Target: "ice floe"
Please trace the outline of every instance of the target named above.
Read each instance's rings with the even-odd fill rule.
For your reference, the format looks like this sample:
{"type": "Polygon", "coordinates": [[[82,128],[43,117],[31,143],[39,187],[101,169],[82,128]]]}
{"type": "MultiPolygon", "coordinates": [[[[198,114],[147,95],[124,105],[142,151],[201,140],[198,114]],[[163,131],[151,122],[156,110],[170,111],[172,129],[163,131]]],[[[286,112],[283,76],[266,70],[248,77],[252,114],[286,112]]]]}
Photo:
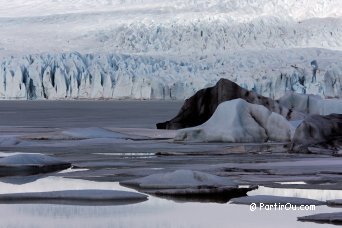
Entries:
{"type": "Polygon", "coordinates": [[[10,193],[12,194],[0,194],[0,203],[51,203],[74,204],[83,204],[87,205],[110,204],[126,204],[140,202],[147,200],[147,196],[139,193],[133,192],[112,190],[85,189],[87,190],[66,190],[62,191],[40,192],[10,193]]]}
{"type": "Polygon", "coordinates": [[[334,206],[342,206],[342,199],[330,199],[332,200],[327,200],[327,205],[334,206]]]}
{"type": "Polygon", "coordinates": [[[311,199],[294,197],[277,196],[267,195],[252,195],[254,196],[250,196],[235,198],[234,198],[229,202],[236,204],[244,204],[249,205],[253,203],[254,203],[258,206],[262,205],[277,204],[278,206],[281,205],[291,204],[292,205],[324,205],[325,203],[326,202],[311,199]]]}
{"type": "Polygon", "coordinates": [[[215,142],[265,142],[269,140],[272,141],[281,141],[286,142],[291,140],[291,126],[285,118],[278,114],[270,111],[262,105],[251,104],[241,99],[235,99],[235,100],[224,102],[220,104],[213,115],[208,121],[201,125],[196,127],[183,129],[179,130],[175,138],[176,141],[192,141],[215,142]]]}
{"type": "Polygon", "coordinates": [[[175,198],[178,200],[184,198],[188,201],[195,200],[205,201],[226,202],[233,197],[245,196],[247,192],[255,188],[255,187],[240,188],[235,182],[228,178],[214,175],[198,171],[184,170],[177,170],[172,172],[166,173],[154,174],[144,177],[120,182],[122,185],[136,188],[141,191],[151,194],[166,197],[175,198]]]}
{"type": "Polygon", "coordinates": [[[298,218],[299,221],[308,222],[327,223],[335,224],[340,225],[342,222],[342,212],[336,212],[334,213],[323,213],[311,215],[307,216],[299,217],[298,218]]]}
{"type": "Polygon", "coordinates": [[[4,157],[0,159],[0,172],[1,176],[25,175],[28,175],[40,173],[44,173],[62,170],[71,167],[71,163],[63,161],[53,157],[45,155],[39,154],[28,154],[22,153],[4,157]]]}
{"type": "Polygon", "coordinates": [[[176,189],[192,188],[215,187],[221,187],[226,186],[233,187],[237,187],[236,183],[229,179],[230,178],[221,177],[197,171],[185,170],[177,170],[171,173],[153,174],[146,177],[130,180],[125,181],[120,183],[127,185],[137,186],[141,188],[154,189],[171,189],[169,188],[176,189]]]}

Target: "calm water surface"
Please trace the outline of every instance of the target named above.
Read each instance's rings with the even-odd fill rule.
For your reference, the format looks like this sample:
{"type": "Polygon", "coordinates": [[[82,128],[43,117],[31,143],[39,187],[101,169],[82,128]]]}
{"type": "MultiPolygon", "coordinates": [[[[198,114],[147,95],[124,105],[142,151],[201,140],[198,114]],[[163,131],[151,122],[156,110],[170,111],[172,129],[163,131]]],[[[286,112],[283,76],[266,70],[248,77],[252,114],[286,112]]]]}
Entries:
{"type": "MultiPolygon", "coordinates": [[[[241,205],[193,202],[178,202],[149,196],[149,200],[142,203],[119,206],[80,206],[44,204],[0,204],[0,227],[112,227],[122,227],[126,228],[141,227],[151,228],[160,227],[184,228],[193,227],[199,228],[226,227],[327,227],[331,225],[298,222],[296,217],[323,212],[334,212],[340,210],[336,208],[328,208],[324,206],[316,207],[316,211],[260,211],[250,212],[249,206],[241,205]]],[[[139,127],[154,128],[156,122],[168,120],[178,112],[182,102],[148,101],[84,101],[80,102],[72,101],[0,101],[0,126],[49,127],[139,127]]],[[[123,187],[117,183],[109,182],[98,182],[48,177],[48,178],[38,179],[28,183],[20,182],[12,184],[0,179],[0,193],[44,191],[76,189],[112,189],[134,191],[123,187]]],[[[300,196],[301,193],[292,191],[263,189],[264,193],[278,195],[300,196]]],[[[314,198],[325,193],[319,192],[309,196],[314,198]]],[[[263,194],[262,189],[250,194],[263,194]]]]}
{"type": "MultiPolygon", "coordinates": [[[[253,212],[249,211],[249,206],[244,205],[192,202],[176,202],[170,200],[149,196],[149,200],[142,203],[128,205],[112,206],[85,206],[42,204],[0,204],[1,222],[0,220],[1,227],[123,227],[127,228],[134,227],[201,227],[205,228],[210,227],[276,227],[296,227],[320,227],[324,226],[320,224],[297,222],[297,217],[312,214],[324,212],[335,212],[340,210],[336,208],[329,208],[325,206],[317,206],[315,211],[273,211],[257,210],[253,212]]],[[[58,177],[48,177],[18,186],[14,184],[0,182],[1,193],[19,192],[25,189],[28,191],[44,191],[70,189],[84,189],[88,188],[109,189],[134,191],[134,190],[123,187],[117,183],[107,182],[101,182],[99,183],[91,181],[67,179],[58,177]]],[[[291,195],[292,191],[278,189],[278,195],[291,195]]],[[[271,193],[269,189],[262,189],[250,194],[261,194],[264,192],[271,193]]],[[[318,192],[315,196],[322,195],[322,192],[318,192]]],[[[330,193],[326,193],[332,197],[337,197],[330,193]]],[[[292,192],[294,194],[298,194],[298,192],[292,192]]],[[[326,227],[331,225],[323,225],[326,227]]]]}

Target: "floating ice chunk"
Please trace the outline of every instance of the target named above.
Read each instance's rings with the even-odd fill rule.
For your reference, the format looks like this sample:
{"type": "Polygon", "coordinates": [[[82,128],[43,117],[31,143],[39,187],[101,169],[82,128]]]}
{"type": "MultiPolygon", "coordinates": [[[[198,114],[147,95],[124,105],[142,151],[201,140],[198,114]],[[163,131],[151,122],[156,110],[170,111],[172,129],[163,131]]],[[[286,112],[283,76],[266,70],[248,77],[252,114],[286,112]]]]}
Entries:
{"type": "Polygon", "coordinates": [[[250,196],[235,198],[230,201],[231,203],[238,204],[244,204],[249,205],[254,202],[257,206],[264,205],[277,204],[278,206],[281,205],[291,204],[292,205],[322,205],[326,204],[322,201],[304,198],[290,197],[281,196],[263,195],[253,195],[255,196],[250,196]]]}
{"type": "Polygon", "coordinates": [[[21,176],[9,176],[0,178],[0,183],[5,183],[15,185],[25,185],[25,184],[33,182],[45,177],[45,175],[43,174],[39,174],[39,175],[21,176]]]}
{"type": "Polygon", "coordinates": [[[331,200],[327,200],[327,205],[336,206],[342,206],[342,199],[333,199],[331,200]]]}
{"type": "Polygon", "coordinates": [[[342,127],[341,129],[342,121],[342,114],[332,114],[328,115],[310,115],[296,128],[292,142],[292,150],[296,152],[308,152],[310,146],[322,146],[325,148],[330,148],[333,150],[337,150],[342,138],[342,127]]]}
{"type": "Polygon", "coordinates": [[[175,138],[176,141],[183,141],[226,142],[254,142],[279,141],[285,142],[291,140],[291,125],[285,118],[278,114],[270,111],[262,105],[251,104],[242,99],[237,99],[225,102],[224,102],[219,105],[213,115],[208,121],[201,125],[196,127],[183,129],[179,130],[175,138]]]}
{"type": "Polygon", "coordinates": [[[321,223],[342,224],[342,212],[337,212],[335,213],[325,213],[310,215],[308,216],[298,217],[299,222],[300,221],[305,221],[321,223]]]}
{"type": "Polygon", "coordinates": [[[191,200],[195,200],[198,196],[201,201],[206,200],[212,202],[226,202],[233,197],[245,196],[248,191],[255,189],[254,187],[240,188],[235,182],[228,178],[197,171],[185,170],[177,170],[172,172],[159,174],[154,174],[141,178],[120,182],[120,184],[137,188],[149,194],[153,194],[157,195],[177,198],[179,201],[184,196],[186,201],[191,200]]]}
{"type": "Polygon", "coordinates": [[[49,156],[40,154],[27,154],[23,153],[21,154],[17,154],[0,159],[0,165],[47,165],[60,164],[64,164],[65,162],[49,156]]]}
{"type": "Polygon", "coordinates": [[[0,159],[0,176],[26,175],[51,172],[66,169],[72,166],[70,163],[62,161],[52,157],[40,154],[15,154],[17,155],[8,156],[0,159]]]}
{"type": "Polygon", "coordinates": [[[124,181],[119,184],[135,186],[142,188],[151,189],[174,189],[197,188],[203,188],[207,187],[211,188],[218,187],[237,187],[236,183],[229,179],[225,177],[221,177],[203,172],[187,170],[175,170],[177,171],[167,173],[159,174],[153,174],[149,176],[132,180],[124,181]]]}
{"type": "Polygon", "coordinates": [[[20,144],[20,140],[15,136],[0,136],[0,145],[3,146],[13,146],[18,144],[19,142],[20,144]]]}
{"type": "Polygon", "coordinates": [[[146,195],[134,192],[123,191],[113,190],[105,190],[90,189],[86,190],[67,190],[61,191],[41,192],[19,193],[4,194],[0,194],[0,203],[22,203],[45,202],[50,203],[77,204],[92,204],[96,203],[111,204],[126,204],[140,202],[147,200],[147,196],[146,195]]]}
{"type": "Polygon", "coordinates": [[[204,123],[214,114],[219,104],[236,99],[242,99],[252,104],[262,105],[268,109],[269,111],[277,113],[289,120],[296,120],[305,118],[305,114],[295,111],[294,111],[279,104],[279,102],[267,97],[262,96],[254,91],[250,91],[227,79],[221,78],[216,84],[215,86],[204,88],[198,91],[192,96],[186,100],[177,115],[169,121],[158,123],[156,125],[158,129],[179,129],[183,128],[194,127],[204,123]]]}

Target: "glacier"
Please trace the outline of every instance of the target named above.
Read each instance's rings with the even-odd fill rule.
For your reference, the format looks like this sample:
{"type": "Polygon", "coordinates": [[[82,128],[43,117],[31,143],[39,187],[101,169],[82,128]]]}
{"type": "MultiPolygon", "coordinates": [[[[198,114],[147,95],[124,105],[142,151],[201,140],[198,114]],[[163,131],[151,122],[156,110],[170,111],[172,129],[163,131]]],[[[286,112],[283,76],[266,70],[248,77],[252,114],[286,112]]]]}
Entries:
{"type": "Polygon", "coordinates": [[[340,98],[342,94],[342,10],[342,2],[338,0],[281,0],[212,0],[183,1],[177,0],[123,0],[119,1],[99,0],[63,0],[55,1],[33,0],[14,0],[10,2],[0,1],[0,99],[50,99],[186,99],[198,90],[215,84],[219,78],[226,78],[235,82],[245,88],[277,100],[288,91],[308,94],[316,94],[326,98],[340,98]]]}
{"type": "Polygon", "coordinates": [[[294,91],[299,93],[318,94],[325,98],[342,97],[342,52],[331,51],[322,49],[309,49],[305,50],[283,50],[280,57],[277,52],[268,51],[260,53],[256,51],[247,55],[238,52],[232,55],[213,56],[207,55],[188,60],[188,58],[152,57],[138,55],[112,54],[105,55],[97,54],[81,54],[76,52],[61,54],[41,54],[4,58],[0,64],[0,99],[122,99],[184,99],[189,97],[198,90],[213,85],[221,78],[227,78],[237,83],[243,87],[274,99],[278,99],[289,91],[294,91]],[[313,60],[320,66],[317,71],[311,64],[313,60]],[[305,60],[311,58],[309,62],[305,60]]]}

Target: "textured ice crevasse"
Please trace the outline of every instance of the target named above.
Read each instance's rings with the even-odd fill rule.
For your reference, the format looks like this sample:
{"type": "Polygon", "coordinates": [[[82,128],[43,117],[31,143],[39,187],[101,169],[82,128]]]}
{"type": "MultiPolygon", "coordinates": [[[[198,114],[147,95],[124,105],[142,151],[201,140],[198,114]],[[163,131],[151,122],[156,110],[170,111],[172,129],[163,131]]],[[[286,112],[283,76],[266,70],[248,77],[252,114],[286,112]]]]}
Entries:
{"type": "MultiPolygon", "coordinates": [[[[244,57],[238,55],[233,58],[217,57],[212,60],[208,57],[201,57],[200,62],[195,56],[187,62],[181,60],[174,60],[157,57],[126,55],[82,55],[78,53],[68,53],[70,54],[36,55],[5,59],[0,64],[0,99],[76,99],[80,98],[95,99],[107,98],[122,99],[128,98],[133,99],[184,99],[190,97],[198,90],[214,84],[221,77],[227,78],[234,81],[243,87],[256,92],[262,95],[277,99],[289,91],[301,93],[313,93],[329,98],[342,96],[342,66],[337,59],[334,63],[324,65],[315,73],[315,77],[313,81],[313,69],[310,63],[271,69],[266,65],[252,65],[257,62],[252,54],[246,62],[242,61],[244,57]],[[240,69],[234,68],[238,64],[240,69]]],[[[272,63],[269,55],[259,57],[272,63]]]]}

